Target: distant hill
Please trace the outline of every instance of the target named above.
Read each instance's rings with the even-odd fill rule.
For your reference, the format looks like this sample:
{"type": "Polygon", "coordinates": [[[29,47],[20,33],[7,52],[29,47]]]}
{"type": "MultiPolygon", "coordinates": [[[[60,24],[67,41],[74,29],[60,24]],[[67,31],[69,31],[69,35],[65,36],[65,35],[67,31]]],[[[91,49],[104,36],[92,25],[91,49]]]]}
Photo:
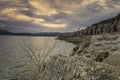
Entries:
{"type": "Polygon", "coordinates": [[[21,36],[59,36],[64,34],[65,33],[53,32],[42,32],[38,33],[13,33],[14,35],[21,36]]]}
{"type": "Polygon", "coordinates": [[[23,36],[59,36],[64,34],[65,33],[53,32],[46,32],[34,33],[13,33],[4,29],[0,29],[0,35],[10,35],[23,36]]]}
{"type": "Polygon", "coordinates": [[[0,35],[11,35],[13,33],[4,29],[0,29],[0,35]]]}
{"type": "Polygon", "coordinates": [[[35,33],[32,35],[41,36],[59,36],[64,34],[66,33],[54,32],[43,32],[39,33],[35,33]]]}

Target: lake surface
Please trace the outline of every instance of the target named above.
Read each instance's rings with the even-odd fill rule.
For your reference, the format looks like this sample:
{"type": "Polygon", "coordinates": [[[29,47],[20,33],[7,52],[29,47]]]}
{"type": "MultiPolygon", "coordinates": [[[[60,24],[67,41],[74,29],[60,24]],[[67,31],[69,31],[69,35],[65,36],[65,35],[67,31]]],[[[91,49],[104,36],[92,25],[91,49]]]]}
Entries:
{"type": "Polygon", "coordinates": [[[69,55],[72,51],[72,49],[76,46],[71,43],[66,42],[64,41],[56,40],[56,37],[33,37],[29,36],[31,37],[25,36],[0,36],[0,80],[8,80],[13,79],[17,76],[19,77],[20,74],[18,73],[21,73],[25,66],[25,65],[30,64],[31,60],[28,55],[27,52],[32,52],[36,53],[36,51],[40,51],[41,54],[43,54],[48,51],[49,53],[50,51],[49,55],[57,55],[55,54],[69,55]]]}

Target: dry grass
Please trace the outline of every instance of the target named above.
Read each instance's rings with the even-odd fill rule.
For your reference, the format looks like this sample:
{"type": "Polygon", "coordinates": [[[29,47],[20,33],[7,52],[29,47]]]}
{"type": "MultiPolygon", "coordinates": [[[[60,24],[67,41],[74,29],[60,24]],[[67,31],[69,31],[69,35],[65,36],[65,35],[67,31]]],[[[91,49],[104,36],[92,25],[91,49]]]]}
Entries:
{"type": "MultiPolygon", "coordinates": [[[[39,80],[41,74],[42,76],[44,73],[44,69],[42,68],[45,68],[45,63],[50,56],[53,49],[55,48],[56,42],[54,42],[54,43],[51,47],[49,43],[50,43],[49,39],[45,39],[47,40],[42,41],[42,45],[41,43],[38,49],[38,46],[37,49],[34,45],[32,46],[26,43],[24,42],[26,41],[23,41],[24,45],[24,48],[22,45],[21,47],[25,52],[26,54],[27,52],[27,56],[30,60],[31,62],[32,60],[33,64],[30,63],[28,67],[27,65],[27,70],[29,68],[30,69],[29,74],[29,78],[30,76],[29,80],[39,80]]],[[[24,72],[23,70],[22,72],[24,72]]]]}

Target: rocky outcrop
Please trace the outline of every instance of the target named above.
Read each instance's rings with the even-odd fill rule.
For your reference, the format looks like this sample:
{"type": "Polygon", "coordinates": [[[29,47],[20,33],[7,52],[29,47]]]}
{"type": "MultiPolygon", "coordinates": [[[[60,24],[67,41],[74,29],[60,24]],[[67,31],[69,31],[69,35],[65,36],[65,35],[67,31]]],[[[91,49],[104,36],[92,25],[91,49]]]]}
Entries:
{"type": "MultiPolygon", "coordinates": [[[[76,65],[79,66],[79,69],[76,71],[77,73],[77,76],[76,75],[75,73],[74,75],[77,77],[74,77],[71,78],[73,79],[69,79],[70,80],[120,80],[120,45],[120,33],[119,35],[120,29],[120,14],[117,15],[117,16],[110,19],[105,20],[98,23],[92,25],[83,30],[82,30],[72,33],[67,34],[60,37],[58,38],[60,39],[71,42],[76,44],[76,46],[73,50],[73,52],[70,56],[69,59],[71,59],[71,57],[76,59],[80,61],[76,62],[78,61],[74,61],[75,65],[78,64],[78,63],[83,65],[83,67],[80,66],[82,65],[76,65]],[[75,58],[78,57],[79,57],[79,59],[75,58]],[[78,72],[77,71],[80,71],[78,72]]],[[[62,80],[69,80],[67,79],[65,78],[62,80]]]]}
{"type": "MultiPolygon", "coordinates": [[[[72,52],[71,56],[78,56],[86,59],[87,60],[92,60],[94,65],[93,64],[90,68],[88,65],[85,67],[89,67],[88,71],[84,70],[84,74],[86,71],[87,75],[86,77],[89,76],[89,77],[90,78],[86,79],[84,75],[82,78],[85,78],[83,80],[120,80],[120,70],[119,72],[120,66],[120,61],[119,63],[120,57],[120,34],[118,33],[111,34],[109,33],[110,34],[105,34],[97,35],[82,37],[79,39],[81,40],[73,50],[73,54],[72,52]],[[93,70],[89,69],[92,68],[93,68],[93,70]],[[92,79],[93,78],[95,79],[92,79]]],[[[88,64],[87,62],[86,64],[88,64]]]]}

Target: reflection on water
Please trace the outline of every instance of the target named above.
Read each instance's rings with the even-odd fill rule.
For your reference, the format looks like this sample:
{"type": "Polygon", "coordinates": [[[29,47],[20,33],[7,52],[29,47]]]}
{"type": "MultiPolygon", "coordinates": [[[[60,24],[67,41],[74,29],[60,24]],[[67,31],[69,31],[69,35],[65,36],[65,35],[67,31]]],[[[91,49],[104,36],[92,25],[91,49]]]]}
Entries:
{"type": "MultiPolygon", "coordinates": [[[[28,50],[26,51],[31,52],[31,48],[33,52],[37,54],[37,51],[40,51],[41,55],[42,54],[49,52],[49,49],[53,49],[52,48],[54,45],[54,49],[52,50],[50,55],[59,54],[65,55],[69,55],[71,53],[74,46],[73,44],[69,43],[68,43],[64,41],[55,40],[55,37],[27,37],[23,36],[25,37],[19,36],[0,36],[0,80],[8,80],[12,78],[19,77],[23,75],[29,70],[28,67],[29,69],[28,64],[29,66],[32,62],[25,50],[28,50]]],[[[39,56],[38,54],[37,56],[39,56]]]]}

